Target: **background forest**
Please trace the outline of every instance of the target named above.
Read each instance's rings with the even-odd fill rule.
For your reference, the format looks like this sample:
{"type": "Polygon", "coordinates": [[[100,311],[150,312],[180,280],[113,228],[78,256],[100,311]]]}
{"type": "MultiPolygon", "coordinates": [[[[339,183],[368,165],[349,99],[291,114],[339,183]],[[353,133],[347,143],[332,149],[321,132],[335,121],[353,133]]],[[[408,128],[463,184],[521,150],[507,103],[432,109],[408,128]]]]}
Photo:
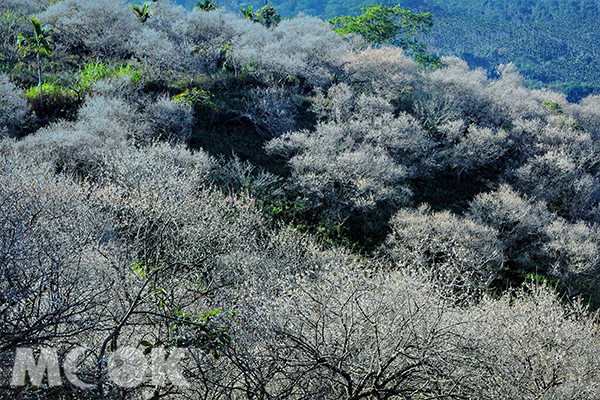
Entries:
{"type": "MultiPolygon", "coordinates": [[[[466,61],[471,68],[483,67],[490,77],[497,77],[496,68],[501,64],[514,63],[525,79],[526,86],[534,88],[549,87],[567,94],[569,101],[576,102],[600,89],[599,37],[600,27],[598,18],[600,3],[596,0],[497,0],[493,1],[475,0],[404,0],[399,3],[403,8],[418,12],[433,12],[435,23],[430,35],[423,38],[433,51],[441,55],[455,55],[466,61]]],[[[371,6],[372,2],[361,0],[273,0],[268,3],[274,5],[283,16],[292,17],[300,13],[326,18],[331,18],[342,15],[359,15],[362,7],[371,6]]],[[[240,5],[259,8],[263,5],[261,1],[230,1],[220,0],[219,4],[236,12],[240,5]]],[[[383,0],[378,3],[392,7],[398,3],[390,0],[383,0]]],[[[193,1],[180,0],[180,4],[194,5],[193,1]]]]}
{"type": "MultiPolygon", "coordinates": [[[[208,0],[191,10],[164,0],[145,5],[112,0],[0,0],[0,397],[11,399],[560,399],[600,399],[600,341],[597,316],[600,295],[600,96],[590,95],[575,104],[563,92],[527,87],[516,65],[499,58],[493,75],[461,59],[418,52],[422,43],[434,46],[439,20],[428,15],[391,10],[395,47],[343,30],[355,19],[327,22],[310,15],[282,19],[272,7],[233,12],[213,7],[208,0]],[[75,346],[83,346],[75,373],[88,388],[74,385],[70,369],[58,371],[64,384],[54,387],[33,364],[49,354],[66,362],[75,346]],[[129,362],[122,351],[133,348],[150,366],[186,348],[178,366],[188,385],[179,386],[171,373],[129,362]],[[18,381],[12,375],[18,349],[34,349],[31,370],[18,381]],[[129,371],[148,373],[124,387],[111,372],[117,354],[129,371]]],[[[537,11],[523,22],[556,21],[537,11]]],[[[474,3],[464,17],[495,8],[474,3]]],[[[464,50],[475,55],[481,45],[464,50]]]]}

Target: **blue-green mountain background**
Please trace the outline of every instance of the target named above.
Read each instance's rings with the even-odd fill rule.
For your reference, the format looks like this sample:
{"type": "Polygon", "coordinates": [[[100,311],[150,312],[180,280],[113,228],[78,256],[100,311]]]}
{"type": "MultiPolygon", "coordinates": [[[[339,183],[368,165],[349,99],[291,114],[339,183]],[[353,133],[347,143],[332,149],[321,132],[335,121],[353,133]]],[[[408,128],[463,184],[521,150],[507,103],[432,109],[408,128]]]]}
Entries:
{"type": "MultiPolygon", "coordinates": [[[[403,0],[399,4],[404,8],[421,12],[430,11],[434,16],[434,26],[430,35],[421,39],[427,43],[430,51],[442,55],[455,55],[467,61],[472,68],[482,67],[493,77],[498,65],[514,62],[530,87],[547,87],[565,92],[570,101],[577,101],[591,93],[600,93],[600,35],[600,0],[403,0]]],[[[375,3],[368,0],[268,0],[283,17],[292,17],[300,13],[317,16],[325,19],[341,15],[358,15],[362,8],[375,3]]],[[[236,11],[242,6],[252,5],[255,10],[265,5],[264,0],[255,1],[219,0],[219,6],[236,11]]],[[[190,0],[177,0],[179,4],[190,7],[196,2],[190,0]]],[[[390,0],[381,0],[381,4],[393,6],[399,3],[390,0]]]]}

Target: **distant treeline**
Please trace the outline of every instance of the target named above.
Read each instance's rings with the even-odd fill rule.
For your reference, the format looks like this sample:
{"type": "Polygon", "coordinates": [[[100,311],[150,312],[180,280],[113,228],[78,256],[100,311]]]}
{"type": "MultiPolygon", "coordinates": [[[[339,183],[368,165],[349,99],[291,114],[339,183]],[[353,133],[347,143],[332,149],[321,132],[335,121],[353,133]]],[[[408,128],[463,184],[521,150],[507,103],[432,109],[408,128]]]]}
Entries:
{"type": "MultiPolygon", "coordinates": [[[[597,18],[600,2],[596,0],[563,1],[551,0],[486,1],[482,0],[469,1],[461,0],[411,0],[401,1],[383,0],[379,2],[364,0],[269,0],[285,18],[302,13],[326,19],[341,15],[358,15],[362,8],[377,3],[392,6],[398,4],[407,9],[422,12],[429,11],[434,14],[434,29],[425,40],[431,49],[441,55],[456,55],[466,60],[472,68],[482,67],[493,77],[498,65],[514,62],[526,79],[529,86],[536,87],[548,86],[567,94],[570,101],[576,101],[600,90],[600,70],[598,66],[600,26],[597,18]]],[[[241,6],[251,5],[257,8],[263,6],[262,0],[236,2],[220,0],[221,7],[237,10],[241,6]]],[[[177,0],[178,4],[190,7],[195,3],[191,0],[177,0]]]]}

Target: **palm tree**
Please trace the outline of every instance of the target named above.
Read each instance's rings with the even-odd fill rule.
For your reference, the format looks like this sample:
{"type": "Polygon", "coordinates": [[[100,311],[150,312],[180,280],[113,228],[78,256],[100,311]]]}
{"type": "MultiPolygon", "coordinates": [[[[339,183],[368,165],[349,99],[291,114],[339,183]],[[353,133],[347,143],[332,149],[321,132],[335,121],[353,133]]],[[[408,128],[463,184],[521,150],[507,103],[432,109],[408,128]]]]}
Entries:
{"type": "Polygon", "coordinates": [[[52,51],[51,44],[51,35],[52,28],[48,26],[42,26],[41,21],[35,18],[30,18],[33,29],[33,36],[27,36],[21,33],[18,37],[17,45],[20,50],[27,54],[33,55],[36,60],[38,76],[38,88],[40,99],[40,107],[43,107],[42,92],[42,78],[41,55],[45,55],[49,57],[52,51]]]}
{"type": "Polygon", "coordinates": [[[200,11],[209,11],[216,10],[218,7],[217,3],[213,0],[204,0],[202,1],[197,1],[195,5],[200,11]]]}
{"type": "Polygon", "coordinates": [[[144,4],[141,8],[137,5],[132,5],[131,8],[135,13],[139,21],[143,23],[147,21],[152,15],[152,10],[150,9],[149,11],[149,4],[144,4]]]}
{"type": "Polygon", "coordinates": [[[247,8],[240,7],[239,11],[243,14],[245,19],[250,19],[251,21],[254,17],[254,14],[252,10],[252,6],[248,6],[247,8]]]}
{"type": "MultiPolygon", "coordinates": [[[[275,7],[267,4],[259,10],[256,15],[256,21],[268,28],[276,26],[281,20],[281,15],[277,12],[275,7]]],[[[267,0],[264,1],[267,3],[267,0]]]]}

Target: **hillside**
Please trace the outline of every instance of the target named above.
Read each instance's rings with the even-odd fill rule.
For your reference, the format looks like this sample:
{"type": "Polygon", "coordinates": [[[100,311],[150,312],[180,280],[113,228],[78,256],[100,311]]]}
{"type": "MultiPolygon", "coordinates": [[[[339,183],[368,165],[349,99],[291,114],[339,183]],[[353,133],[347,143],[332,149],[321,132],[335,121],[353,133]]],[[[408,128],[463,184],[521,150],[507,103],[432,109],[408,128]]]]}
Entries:
{"type": "Polygon", "coordinates": [[[384,25],[407,50],[372,41],[370,46],[354,34],[339,35],[328,22],[307,15],[281,20],[268,13],[250,18],[222,9],[203,11],[160,1],[147,8],[116,0],[0,0],[0,367],[0,398],[19,399],[416,399],[476,399],[507,400],[600,398],[600,341],[597,314],[600,303],[600,96],[588,96],[574,104],[562,92],[528,87],[515,64],[505,63],[491,76],[456,57],[443,57],[441,66],[426,64],[412,48],[414,21],[428,25],[428,16],[380,8],[376,12],[393,12],[392,26],[384,25]]]}
{"type": "MultiPolygon", "coordinates": [[[[549,87],[567,94],[570,101],[575,102],[592,93],[598,93],[600,78],[599,58],[600,27],[597,16],[600,8],[600,2],[596,0],[560,1],[533,0],[529,1],[466,1],[408,0],[397,2],[386,0],[382,2],[327,0],[275,0],[271,2],[283,16],[291,17],[301,13],[329,19],[341,15],[359,15],[362,8],[377,3],[392,6],[399,4],[403,7],[418,12],[432,12],[434,16],[434,28],[426,40],[431,50],[441,55],[454,55],[466,60],[472,68],[483,67],[490,76],[495,76],[498,65],[513,62],[525,78],[529,87],[549,87]]],[[[223,2],[221,6],[236,11],[238,6],[229,2],[223,2]]],[[[256,8],[261,7],[261,2],[244,2],[239,5],[252,5],[256,8]]]]}

